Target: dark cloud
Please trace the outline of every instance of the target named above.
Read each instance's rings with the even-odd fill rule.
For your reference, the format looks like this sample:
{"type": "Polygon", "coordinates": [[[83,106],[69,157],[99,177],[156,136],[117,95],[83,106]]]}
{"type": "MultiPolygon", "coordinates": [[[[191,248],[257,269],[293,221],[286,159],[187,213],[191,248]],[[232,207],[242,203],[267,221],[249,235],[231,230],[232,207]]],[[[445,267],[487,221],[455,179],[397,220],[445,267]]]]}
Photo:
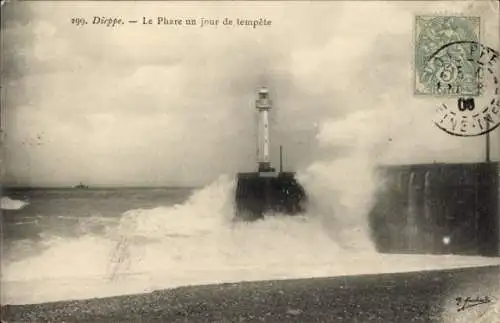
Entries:
{"type": "Polygon", "coordinates": [[[14,1],[5,1],[1,9],[1,25],[2,29],[23,26],[27,25],[33,18],[34,13],[32,9],[33,8],[28,2],[14,1]]]}
{"type": "MultiPolygon", "coordinates": [[[[275,104],[272,113],[272,149],[276,154],[279,145],[285,145],[287,169],[300,169],[325,152],[316,138],[331,120],[351,120],[360,136],[382,137],[386,135],[369,119],[351,116],[357,112],[396,106],[417,107],[422,102],[414,99],[411,86],[412,36],[413,15],[419,8],[383,4],[361,6],[343,2],[246,4],[232,5],[224,4],[203,7],[175,6],[158,2],[121,6],[98,3],[28,2],[29,10],[18,13],[26,23],[9,21],[4,31],[7,47],[3,49],[7,112],[8,176],[24,183],[66,185],[82,181],[90,183],[111,185],[125,183],[139,185],[188,185],[206,183],[221,174],[253,169],[255,165],[255,91],[262,85],[268,85],[275,104]],[[274,21],[271,28],[202,29],[136,26],[125,26],[115,29],[94,26],[76,27],[69,20],[76,15],[90,19],[97,12],[101,15],[135,17],[163,15],[169,16],[266,17],[274,21]]],[[[342,150],[332,147],[332,151],[338,154],[342,150]]],[[[427,135],[436,135],[426,127],[427,135]]],[[[401,122],[393,117],[391,123],[401,122]]]]}

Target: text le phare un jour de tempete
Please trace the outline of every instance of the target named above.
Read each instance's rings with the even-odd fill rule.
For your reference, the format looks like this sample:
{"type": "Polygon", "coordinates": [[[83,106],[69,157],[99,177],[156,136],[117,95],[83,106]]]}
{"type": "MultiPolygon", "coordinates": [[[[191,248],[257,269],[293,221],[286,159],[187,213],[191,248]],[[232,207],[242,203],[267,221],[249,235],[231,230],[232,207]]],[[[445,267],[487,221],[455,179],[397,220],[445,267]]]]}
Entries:
{"type": "MultiPolygon", "coordinates": [[[[121,25],[130,24],[143,25],[150,26],[154,25],[159,26],[175,26],[179,27],[183,26],[190,27],[199,27],[203,28],[208,27],[246,27],[255,28],[263,26],[271,26],[273,22],[269,19],[260,17],[254,18],[235,18],[225,17],[221,18],[217,17],[212,18],[208,17],[195,18],[189,17],[173,17],[175,18],[164,16],[144,16],[139,19],[126,19],[119,17],[93,16],[91,22],[92,25],[99,25],[107,27],[116,27],[121,25]]],[[[87,24],[86,18],[73,18],[72,21],[74,24],[82,26],[87,24]]]]}

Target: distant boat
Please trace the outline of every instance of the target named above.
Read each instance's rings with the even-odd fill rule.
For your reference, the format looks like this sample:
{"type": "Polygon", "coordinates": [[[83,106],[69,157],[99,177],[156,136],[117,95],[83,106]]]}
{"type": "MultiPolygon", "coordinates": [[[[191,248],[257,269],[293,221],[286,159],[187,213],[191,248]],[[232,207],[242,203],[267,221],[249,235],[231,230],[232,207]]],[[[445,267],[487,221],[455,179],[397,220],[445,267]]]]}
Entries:
{"type": "Polygon", "coordinates": [[[87,185],[82,184],[84,183],[79,183],[79,184],[74,186],[74,188],[81,189],[86,189],[90,187],[87,185]]]}

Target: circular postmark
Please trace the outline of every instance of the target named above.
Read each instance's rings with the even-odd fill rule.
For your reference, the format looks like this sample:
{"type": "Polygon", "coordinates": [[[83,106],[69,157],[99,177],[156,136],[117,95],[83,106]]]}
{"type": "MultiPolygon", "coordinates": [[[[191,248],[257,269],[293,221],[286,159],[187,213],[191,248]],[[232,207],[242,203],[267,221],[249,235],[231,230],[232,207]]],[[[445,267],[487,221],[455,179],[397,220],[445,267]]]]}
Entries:
{"type": "Polygon", "coordinates": [[[442,46],[427,60],[425,67],[433,79],[434,93],[441,99],[437,111],[437,115],[434,121],[435,125],[449,134],[457,136],[479,136],[492,131],[500,125],[500,105],[499,62],[499,53],[494,50],[475,41],[455,41],[442,46]],[[458,96],[450,97],[451,91],[458,96]]]}

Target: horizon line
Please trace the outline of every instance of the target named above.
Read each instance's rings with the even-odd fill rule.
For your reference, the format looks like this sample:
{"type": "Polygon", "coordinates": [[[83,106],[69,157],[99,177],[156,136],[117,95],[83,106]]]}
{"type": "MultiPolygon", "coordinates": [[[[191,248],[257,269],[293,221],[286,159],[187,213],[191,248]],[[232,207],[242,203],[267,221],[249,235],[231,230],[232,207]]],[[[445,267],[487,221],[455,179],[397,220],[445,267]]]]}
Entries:
{"type": "Polygon", "coordinates": [[[0,184],[0,189],[72,189],[76,190],[107,189],[117,189],[121,188],[140,189],[165,188],[169,188],[189,189],[193,189],[202,187],[205,185],[176,185],[146,186],[142,185],[138,186],[130,185],[89,185],[83,188],[73,186],[61,185],[49,185],[51,186],[43,185],[4,185],[0,184]]]}

